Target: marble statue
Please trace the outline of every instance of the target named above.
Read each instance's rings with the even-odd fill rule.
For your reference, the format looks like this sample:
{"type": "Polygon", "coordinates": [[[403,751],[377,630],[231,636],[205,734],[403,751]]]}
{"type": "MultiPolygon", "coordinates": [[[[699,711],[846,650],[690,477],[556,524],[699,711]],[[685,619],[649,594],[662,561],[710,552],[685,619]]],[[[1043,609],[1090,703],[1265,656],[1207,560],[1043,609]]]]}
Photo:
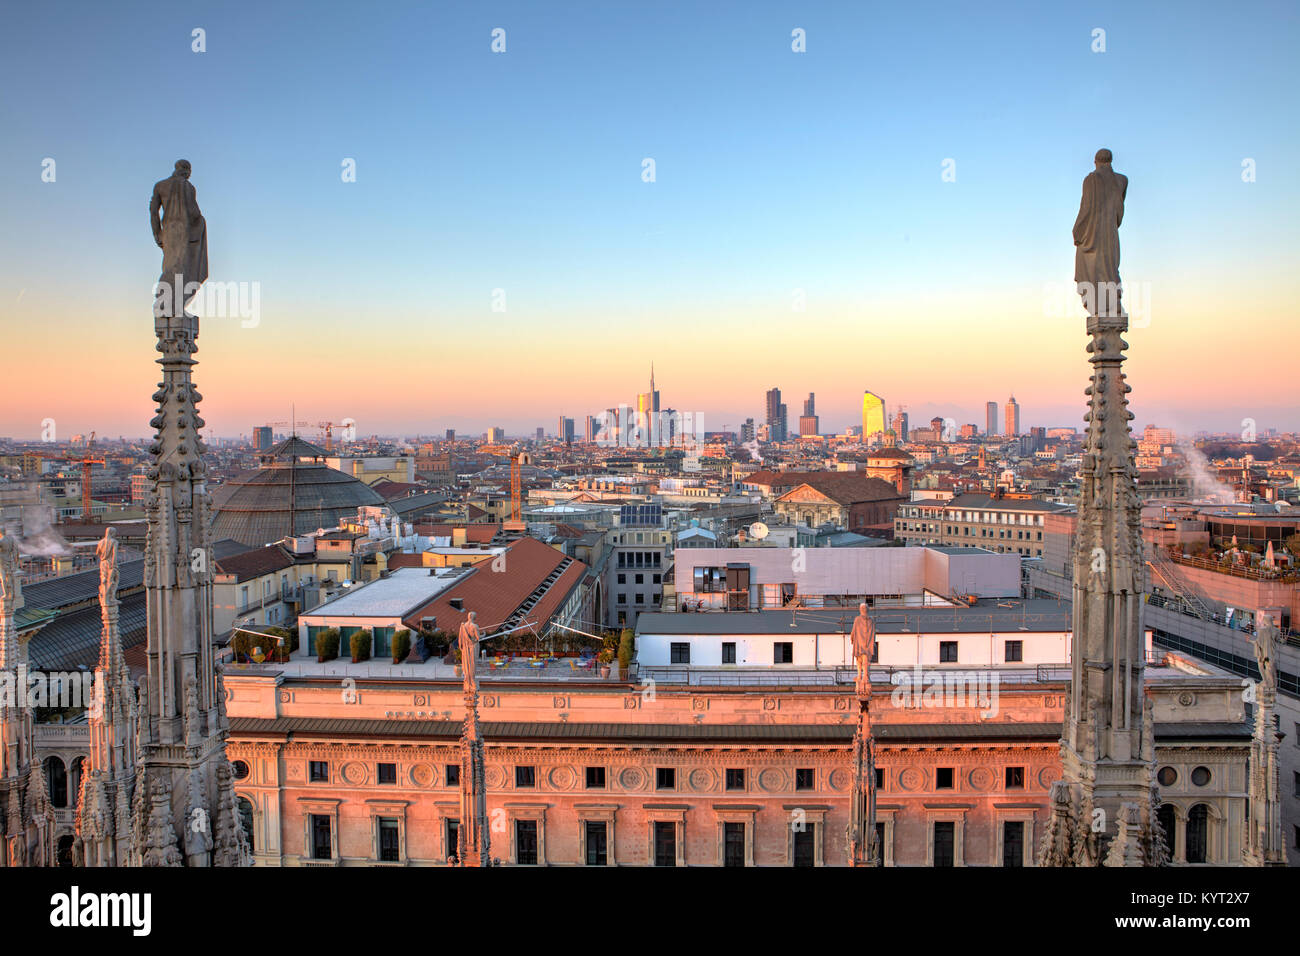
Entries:
{"type": "Polygon", "coordinates": [[[458,644],[461,655],[461,663],[466,692],[476,689],[475,665],[478,654],[477,644],[482,638],[476,622],[476,612],[471,611],[459,629],[458,638],[458,644]]]}
{"type": "Polygon", "coordinates": [[[1274,657],[1281,642],[1280,631],[1271,616],[1260,614],[1253,645],[1257,664],[1261,677],[1261,684],[1264,689],[1275,693],[1277,684],[1277,671],[1274,657]]]}
{"type": "Polygon", "coordinates": [[[1075,266],[1076,287],[1090,315],[1104,315],[1119,314],[1120,283],[1119,268],[1120,258],[1119,227],[1122,222],[1128,179],[1112,170],[1112,153],[1103,147],[1095,155],[1095,170],[1084,179],[1080,207],[1073,229],[1073,238],[1076,249],[1075,266]]]}
{"type": "Polygon", "coordinates": [[[151,225],[155,241],[163,251],[163,262],[155,308],[155,317],[174,317],[183,313],[185,306],[208,276],[206,223],[198,207],[195,188],[189,181],[192,166],[186,159],[177,160],[172,176],[155,184],[150,204],[151,225]]]}
{"type": "Polygon", "coordinates": [[[0,600],[6,608],[15,611],[23,606],[20,578],[19,556],[14,536],[0,528],[0,600]]]}
{"type": "Polygon", "coordinates": [[[859,614],[854,620],[851,633],[852,648],[857,670],[857,680],[869,682],[869,664],[873,653],[875,637],[875,626],[867,611],[867,605],[863,602],[859,606],[859,614]]]}
{"type": "Polygon", "coordinates": [[[117,549],[116,530],[110,527],[105,530],[103,537],[96,546],[96,552],[99,564],[100,580],[99,596],[101,604],[117,604],[119,577],[117,562],[117,549]]]}

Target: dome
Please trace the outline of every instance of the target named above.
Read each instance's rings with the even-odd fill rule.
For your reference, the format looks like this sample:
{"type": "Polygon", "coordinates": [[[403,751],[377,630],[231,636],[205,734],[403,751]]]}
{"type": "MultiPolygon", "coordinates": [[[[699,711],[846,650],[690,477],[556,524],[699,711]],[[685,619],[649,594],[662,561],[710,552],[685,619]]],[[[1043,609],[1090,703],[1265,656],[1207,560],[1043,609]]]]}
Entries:
{"type": "Polygon", "coordinates": [[[232,539],[251,547],[259,547],[292,535],[306,534],[321,528],[336,527],[342,518],[354,516],[361,505],[385,506],[385,501],[377,492],[359,480],[324,464],[325,450],[296,437],[291,437],[273,448],[264,458],[262,467],[242,473],[212,489],[214,510],[212,540],[232,539]]]}

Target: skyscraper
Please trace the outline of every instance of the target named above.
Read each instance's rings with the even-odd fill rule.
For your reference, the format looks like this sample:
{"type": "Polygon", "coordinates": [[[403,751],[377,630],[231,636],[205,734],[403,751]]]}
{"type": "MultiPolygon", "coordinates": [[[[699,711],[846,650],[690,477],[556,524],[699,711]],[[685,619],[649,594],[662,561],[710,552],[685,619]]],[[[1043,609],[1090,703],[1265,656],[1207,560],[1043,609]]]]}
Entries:
{"type": "Polygon", "coordinates": [[[1003,437],[1010,438],[1017,437],[1020,433],[1020,421],[1019,406],[1013,395],[1007,401],[1005,412],[1005,431],[1003,437]]]}
{"type": "Polygon", "coordinates": [[[587,443],[594,443],[597,439],[599,431],[598,417],[589,415],[585,417],[584,440],[587,443]]]}
{"type": "Polygon", "coordinates": [[[998,435],[998,404],[994,401],[986,402],[986,419],[985,434],[988,438],[998,435]]]}
{"type": "Polygon", "coordinates": [[[653,362],[650,373],[650,388],[648,392],[637,394],[637,425],[645,442],[652,447],[660,444],[660,433],[661,429],[659,421],[660,403],[659,393],[655,388],[653,362]]]}
{"type": "Polygon", "coordinates": [[[863,441],[869,441],[874,436],[882,436],[886,426],[885,404],[883,398],[870,391],[865,391],[863,401],[863,441]]]}
{"type": "Polygon", "coordinates": [[[900,410],[895,413],[892,426],[898,442],[906,442],[908,439],[909,419],[908,413],[900,410]]]}
{"type": "Polygon", "coordinates": [[[560,415],[558,424],[557,437],[561,442],[568,443],[572,443],[574,436],[574,420],[560,415]]]}
{"type": "Polygon", "coordinates": [[[808,397],[803,404],[803,413],[799,422],[799,436],[816,436],[819,431],[819,421],[815,411],[815,394],[810,392],[808,397]]]}
{"type": "Polygon", "coordinates": [[[255,451],[267,451],[273,446],[273,434],[271,426],[258,426],[253,428],[253,442],[255,451]]]}
{"type": "Polygon", "coordinates": [[[781,401],[781,393],[779,387],[775,387],[766,392],[766,422],[770,441],[783,441],[787,437],[786,420],[787,408],[781,401]]]}

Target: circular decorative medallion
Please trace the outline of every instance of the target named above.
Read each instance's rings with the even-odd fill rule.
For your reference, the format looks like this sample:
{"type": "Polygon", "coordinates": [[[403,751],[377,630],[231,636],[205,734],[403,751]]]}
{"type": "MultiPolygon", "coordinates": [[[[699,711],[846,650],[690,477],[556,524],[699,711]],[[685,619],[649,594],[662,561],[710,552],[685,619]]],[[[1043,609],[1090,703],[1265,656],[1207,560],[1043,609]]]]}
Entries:
{"type": "Polygon", "coordinates": [[[428,788],[433,785],[434,777],[434,772],[432,767],[427,764],[417,764],[412,766],[409,772],[409,776],[413,785],[420,788],[428,788]]]}
{"type": "Polygon", "coordinates": [[[717,773],[710,768],[693,768],[688,777],[688,784],[691,790],[698,792],[707,792],[715,789],[717,782],[717,773]]]}
{"type": "Polygon", "coordinates": [[[992,789],[994,778],[992,771],[988,768],[984,767],[976,767],[970,773],[968,777],[970,784],[974,790],[985,791],[992,789]]]}
{"type": "Polygon", "coordinates": [[[777,768],[766,768],[758,776],[758,787],[766,792],[778,792],[786,789],[786,778],[784,772],[777,768]]]}
{"type": "Polygon", "coordinates": [[[829,779],[829,785],[832,790],[839,791],[843,791],[848,788],[850,777],[849,773],[846,769],[839,768],[831,772],[829,779]]]}
{"type": "Polygon", "coordinates": [[[923,784],[924,778],[921,772],[914,768],[906,768],[899,776],[899,788],[905,791],[911,791],[918,790],[923,784]]]}
{"type": "Polygon", "coordinates": [[[1050,790],[1051,785],[1058,776],[1058,772],[1054,771],[1052,767],[1044,767],[1039,771],[1038,780],[1040,787],[1045,790],[1050,790]]]}
{"type": "Polygon", "coordinates": [[[1186,707],[1191,707],[1195,702],[1195,695],[1189,691],[1184,691],[1179,695],[1178,700],[1180,705],[1186,707]]]}
{"type": "Polygon", "coordinates": [[[493,790],[499,790],[504,788],[506,783],[506,777],[505,772],[501,767],[495,766],[486,767],[485,774],[485,782],[488,789],[493,790]]]}
{"type": "Polygon", "coordinates": [[[640,768],[634,767],[627,767],[622,769],[619,773],[618,779],[621,786],[624,790],[631,791],[640,790],[645,784],[647,778],[645,773],[640,768]]]}
{"type": "Polygon", "coordinates": [[[349,762],[344,765],[342,769],[342,776],[345,782],[353,786],[357,786],[365,783],[367,778],[367,770],[365,765],[359,762],[349,762]]]}
{"type": "Polygon", "coordinates": [[[547,778],[551,787],[556,790],[569,790],[573,788],[577,779],[577,774],[572,767],[566,765],[552,768],[548,773],[547,778]]]}

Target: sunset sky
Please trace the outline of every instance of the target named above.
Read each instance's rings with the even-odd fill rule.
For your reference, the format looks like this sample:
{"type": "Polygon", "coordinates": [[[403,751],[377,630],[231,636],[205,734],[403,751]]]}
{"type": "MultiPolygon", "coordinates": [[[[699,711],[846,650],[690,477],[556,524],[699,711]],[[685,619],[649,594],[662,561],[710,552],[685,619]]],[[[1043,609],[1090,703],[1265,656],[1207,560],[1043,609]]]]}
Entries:
{"type": "Polygon", "coordinates": [[[1297,198],[1300,17],[1294,4],[928,4],[666,3],[656,4],[58,3],[10,5],[0,20],[0,316],[4,317],[0,434],[31,439],[53,417],[61,434],[145,435],[157,380],[150,294],[162,260],[147,225],[151,186],[187,157],[208,228],[212,280],[260,285],[260,319],[207,318],[195,376],[212,433],[234,437],[267,420],[355,418],[360,435],[531,430],[636,399],[653,361],[664,405],[704,414],[708,430],[762,417],[765,389],[781,386],[793,421],[811,390],[826,432],[858,422],[865,387],[920,422],[936,414],[982,425],[984,401],[1019,400],[1023,425],[1081,425],[1087,372],[1083,312],[1069,292],[1080,185],[1101,145],[1131,182],[1121,236],[1127,297],[1150,305],[1129,337],[1135,422],[1193,429],[1300,429],[1297,198]],[[806,30],[807,53],[791,52],[793,29],[806,30]],[[492,29],[506,30],[506,53],[492,53],[492,29]],[[206,53],[192,52],[192,29],[206,30],[206,53]],[[1093,28],[1105,29],[1105,53],[1093,53],[1093,28]],[[654,159],[656,182],[642,181],[642,159],[654,159]],[[341,181],[344,160],[356,160],[356,182],[341,181]],[[492,311],[494,289],[505,290],[506,312],[492,311]],[[55,160],[55,182],[41,181],[45,159],[55,160]],[[1253,159],[1256,181],[1243,183],[1243,161],[1253,159]]]}

